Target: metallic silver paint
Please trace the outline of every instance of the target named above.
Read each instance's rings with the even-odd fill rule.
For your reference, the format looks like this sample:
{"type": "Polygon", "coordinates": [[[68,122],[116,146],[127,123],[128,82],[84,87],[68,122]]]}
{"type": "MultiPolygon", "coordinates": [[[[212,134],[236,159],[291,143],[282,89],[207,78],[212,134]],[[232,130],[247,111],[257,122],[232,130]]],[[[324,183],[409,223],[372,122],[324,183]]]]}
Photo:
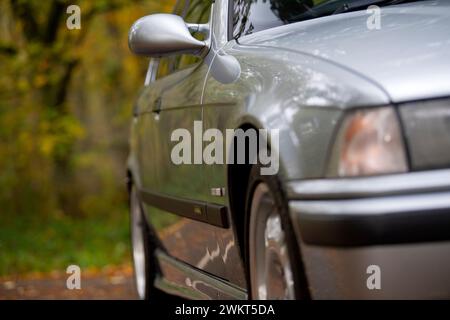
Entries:
{"type": "Polygon", "coordinates": [[[317,199],[335,199],[371,197],[400,194],[413,194],[443,190],[450,190],[450,169],[437,170],[418,172],[414,172],[407,174],[396,174],[379,176],[356,178],[322,179],[317,179],[287,182],[287,194],[289,199],[317,199]]]}
{"type": "Polygon", "coordinates": [[[304,256],[309,258],[304,261],[312,297],[314,299],[448,299],[450,295],[450,256],[450,242],[437,242],[433,243],[424,243],[352,248],[339,248],[313,246],[302,244],[302,252],[304,256]],[[371,265],[378,265],[381,270],[381,290],[369,290],[367,286],[367,280],[369,276],[366,269],[371,265]]]}
{"type": "MultiPolygon", "coordinates": [[[[189,31],[189,27],[182,18],[176,15],[168,14],[156,14],[145,16],[134,23],[129,32],[129,47],[132,52],[138,55],[153,57],[161,57],[175,54],[188,53],[199,55],[207,48],[207,43],[194,38],[189,31]]],[[[199,30],[200,26],[195,26],[199,30]]]]}
{"type": "Polygon", "coordinates": [[[385,91],[391,101],[396,102],[432,98],[450,95],[450,2],[445,0],[421,1],[385,7],[381,7],[381,30],[371,30],[367,28],[368,13],[364,10],[340,14],[296,23],[259,32],[239,39],[242,44],[277,49],[291,50],[337,65],[373,82],[373,84],[385,91]]]}
{"type": "Polygon", "coordinates": [[[242,300],[247,298],[246,292],[241,289],[218,278],[192,268],[188,265],[171,257],[159,249],[156,254],[161,266],[164,277],[159,277],[156,281],[155,285],[159,288],[167,292],[183,297],[194,300],[203,299],[227,299],[225,300],[240,299],[242,300]]]}

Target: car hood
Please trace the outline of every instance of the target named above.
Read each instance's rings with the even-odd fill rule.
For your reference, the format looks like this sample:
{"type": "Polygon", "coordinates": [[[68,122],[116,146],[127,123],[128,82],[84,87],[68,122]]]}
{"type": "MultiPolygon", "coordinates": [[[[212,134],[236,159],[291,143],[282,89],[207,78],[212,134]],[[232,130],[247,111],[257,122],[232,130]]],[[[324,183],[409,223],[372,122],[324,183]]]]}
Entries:
{"type": "Polygon", "coordinates": [[[392,102],[401,102],[450,95],[450,0],[421,1],[404,4],[381,7],[381,29],[369,30],[367,21],[371,14],[364,10],[325,17],[284,26],[264,31],[243,38],[239,41],[245,44],[287,49],[314,56],[340,66],[374,82],[386,92],[392,102]]]}

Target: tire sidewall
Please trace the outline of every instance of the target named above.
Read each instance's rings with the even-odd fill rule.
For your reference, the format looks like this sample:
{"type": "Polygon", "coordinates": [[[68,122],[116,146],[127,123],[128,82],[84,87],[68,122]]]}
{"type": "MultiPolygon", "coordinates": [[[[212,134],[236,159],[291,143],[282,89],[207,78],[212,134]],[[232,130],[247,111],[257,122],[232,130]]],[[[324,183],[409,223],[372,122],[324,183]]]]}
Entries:
{"type": "Polygon", "coordinates": [[[280,217],[283,230],[285,234],[286,243],[288,250],[288,254],[292,269],[294,283],[295,299],[309,299],[308,289],[304,272],[303,265],[300,255],[300,250],[295,235],[289,214],[288,204],[279,179],[277,175],[261,175],[261,165],[258,164],[253,166],[250,172],[249,180],[246,199],[246,217],[245,253],[247,272],[247,278],[249,298],[253,299],[250,264],[250,256],[252,248],[250,248],[251,207],[253,202],[254,192],[260,183],[265,183],[268,187],[278,213],[280,217]]]}

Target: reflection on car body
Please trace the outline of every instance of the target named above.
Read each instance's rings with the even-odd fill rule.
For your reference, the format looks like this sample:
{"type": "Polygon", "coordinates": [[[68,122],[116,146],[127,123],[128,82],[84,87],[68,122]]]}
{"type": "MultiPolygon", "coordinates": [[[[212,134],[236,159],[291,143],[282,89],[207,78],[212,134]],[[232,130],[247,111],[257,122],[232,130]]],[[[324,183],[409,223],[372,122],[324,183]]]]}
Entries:
{"type": "Polygon", "coordinates": [[[137,99],[131,133],[128,167],[132,218],[133,252],[138,292],[142,298],[154,298],[161,291],[192,299],[345,299],[450,298],[450,111],[450,3],[444,0],[416,1],[374,1],[380,8],[381,28],[368,29],[366,8],[357,1],[218,0],[204,1],[178,1],[173,15],[153,15],[142,18],[131,29],[129,41],[133,52],[152,58],[145,87],[137,99]],[[176,164],[171,161],[171,133],[182,127],[192,133],[195,121],[201,122],[204,130],[255,129],[279,130],[279,173],[266,176],[260,174],[260,164],[176,164]],[[380,270],[381,288],[368,286],[369,270],[380,270]]]}

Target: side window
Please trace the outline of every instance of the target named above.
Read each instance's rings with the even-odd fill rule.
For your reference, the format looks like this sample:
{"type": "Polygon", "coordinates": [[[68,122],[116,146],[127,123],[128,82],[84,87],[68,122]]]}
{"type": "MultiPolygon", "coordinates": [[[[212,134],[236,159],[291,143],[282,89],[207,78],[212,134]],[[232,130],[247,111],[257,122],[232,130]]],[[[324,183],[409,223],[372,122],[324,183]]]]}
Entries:
{"type": "MultiPolygon", "coordinates": [[[[190,23],[205,24],[209,22],[213,0],[191,0],[190,3],[187,13],[185,17],[185,21],[190,23]]],[[[180,70],[185,68],[193,64],[200,62],[201,58],[195,56],[189,55],[182,55],[178,57],[176,67],[175,65],[176,70],[180,70]]],[[[196,33],[192,35],[200,40],[205,40],[204,35],[200,33],[196,33]]]]}
{"type": "MultiPolygon", "coordinates": [[[[186,22],[191,23],[204,24],[209,22],[213,0],[187,0],[183,2],[179,2],[173,13],[183,17],[186,22]]],[[[156,79],[159,79],[179,70],[186,68],[201,61],[201,58],[190,55],[181,55],[177,56],[173,56],[160,59],[156,79]]],[[[200,40],[204,40],[203,34],[197,33],[192,35],[200,40]]]]}
{"type": "Polygon", "coordinates": [[[158,63],[158,67],[156,75],[156,80],[159,79],[160,79],[172,73],[174,68],[175,63],[174,62],[174,57],[163,57],[165,58],[160,58],[158,63]]]}
{"type": "Polygon", "coordinates": [[[323,0],[233,0],[233,14],[232,18],[233,34],[233,38],[237,39],[237,38],[257,32],[290,23],[296,21],[306,12],[316,5],[325,1],[323,0]]]}
{"type": "Polygon", "coordinates": [[[186,22],[202,24],[208,23],[211,11],[211,7],[214,0],[188,0],[188,9],[184,18],[186,22]]]}

